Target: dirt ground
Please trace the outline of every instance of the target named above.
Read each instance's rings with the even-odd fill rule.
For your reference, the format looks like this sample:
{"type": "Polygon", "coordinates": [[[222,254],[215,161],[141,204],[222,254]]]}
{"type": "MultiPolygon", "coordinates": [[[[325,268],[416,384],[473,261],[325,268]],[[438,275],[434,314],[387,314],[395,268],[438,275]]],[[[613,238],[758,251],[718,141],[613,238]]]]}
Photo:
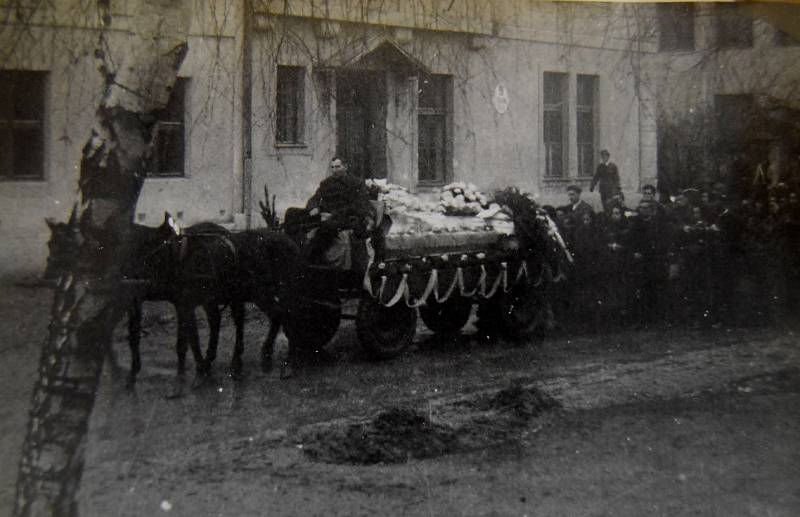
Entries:
{"type": "MultiPolygon", "coordinates": [[[[233,329],[225,326],[213,378],[202,382],[175,382],[174,321],[162,316],[165,306],[149,305],[142,346],[143,370],[134,393],[124,390],[124,380],[105,374],[90,429],[87,463],[79,500],[81,516],[220,515],[471,515],[795,515],[800,503],[800,355],[795,332],[770,328],[620,332],[595,336],[552,336],[537,346],[479,342],[468,335],[456,343],[439,344],[421,327],[416,349],[396,360],[374,363],[359,356],[353,327],[346,322],[329,348],[335,359],[328,364],[304,366],[291,380],[258,371],[258,346],[266,324],[256,313],[248,321],[244,379],[236,382],[225,375],[233,329]]],[[[13,497],[13,481],[38,352],[29,347],[43,338],[48,292],[15,288],[0,305],[3,337],[3,458],[13,457],[0,478],[1,515],[13,497]]],[[[128,368],[123,333],[115,344],[121,368],[128,368]]]]}

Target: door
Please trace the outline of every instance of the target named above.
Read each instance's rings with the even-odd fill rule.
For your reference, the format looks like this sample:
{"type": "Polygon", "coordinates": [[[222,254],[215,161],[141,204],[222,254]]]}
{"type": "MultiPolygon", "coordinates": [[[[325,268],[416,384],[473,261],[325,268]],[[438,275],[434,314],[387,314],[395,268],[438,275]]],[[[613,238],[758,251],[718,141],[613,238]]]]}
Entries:
{"type": "Polygon", "coordinates": [[[378,71],[349,71],[338,71],[336,78],[337,155],[348,164],[350,173],[361,178],[386,178],[386,96],[385,73],[378,71]]]}

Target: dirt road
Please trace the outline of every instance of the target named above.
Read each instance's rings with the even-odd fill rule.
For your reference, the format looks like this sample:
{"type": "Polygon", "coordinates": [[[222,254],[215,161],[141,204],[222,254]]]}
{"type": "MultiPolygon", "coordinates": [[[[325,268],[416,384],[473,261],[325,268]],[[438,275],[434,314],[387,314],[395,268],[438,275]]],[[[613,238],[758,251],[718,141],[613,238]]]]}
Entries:
{"type": "MultiPolygon", "coordinates": [[[[159,315],[164,307],[150,305],[142,347],[144,368],[135,392],[129,393],[108,374],[104,376],[88,439],[88,456],[80,497],[81,516],[310,515],[795,515],[800,503],[800,354],[795,333],[773,329],[720,329],[703,332],[665,329],[576,338],[557,335],[538,347],[479,343],[468,338],[442,347],[423,334],[414,351],[396,360],[371,364],[357,355],[353,327],[344,325],[330,349],[337,358],[332,364],[308,366],[288,381],[258,371],[257,358],[264,322],[254,315],[248,322],[245,379],[235,383],[224,374],[231,349],[222,346],[213,378],[193,388],[191,375],[179,398],[166,398],[175,392],[174,322],[159,315]]],[[[41,342],[49,298],[47,291],[17,289],[7,292],[2,305],[2,453],[7,459],[0,484],[0,514],[8,515],[38,350],[29,344],[41,342]]],[[[127,352],[121,332],[116,347],[122,368],[127,368],[127,352]]],[[[232,342],[232,328],[223,328],[222,344],[232,342]]]]}
{"type": "Polygon", "coordinates": [[[258,372],[255,348],[262,326],[251,320],[246,378],[238,384],[225,377],[223,354],[215,378],[175,399],[164,398],[172,390],[174,359],[167,332],[153,332],[145,359],[146,371],[133,397],[106,379],[90,435],[90,451],[80,502],[83,515],[331,515],[792,515],[799,506],[800,467],[800,355],[794,334],[770,329],[638,332],[579,338],[555,338],[538,347],[477,343],[466,339],[442,351],[423,339],[418,349],[397,361],[367,363],[354,354],[354,329],[345,325],[331,348],[340,359],[333,364],[307,368],[288,382],[258,372]]]}

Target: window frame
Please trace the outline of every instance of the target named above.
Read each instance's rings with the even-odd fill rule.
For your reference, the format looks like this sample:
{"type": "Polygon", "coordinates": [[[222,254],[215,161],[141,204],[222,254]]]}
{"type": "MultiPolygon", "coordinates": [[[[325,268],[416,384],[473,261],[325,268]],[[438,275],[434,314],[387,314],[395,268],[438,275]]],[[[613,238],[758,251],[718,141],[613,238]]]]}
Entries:
{"type": "Polygon", "coordinates": [[[166,106],[155,114],[157,118],[152,153],[146,174],[147,179],[174,178],[180,178],[187,177],[186,171],[187,149],[187,117],[189,106],[191,79],[187,77],[177,77],[172,89],[166,106]],[[165,135],[171,135],[180,134],[180,157],[169,161],[169,163],[180,162],[180,170],[174,170],[166,167],[167,160],[162,160],[162,146],[171,143],[165,140],[165,135]],[[175,95],[181,96],[177,100],[175,95]],[[178,112],[176,117],[176,107],[178,112]]]}
{"type": "Polygon", "coordinates": [[[576,122],[577,176],[580,178],[592,178],[597,163],[595,150],[597,146],[598,116],[598,106],[599,76],[592,74],[576,74],[576,122]],[[591,140],[587,142],[583,141],[581,137],[581,119],[580,114],[588,113],[591,124],[591,140]],[[587,105],[581,103],[581,79],[591,81],[591,104],[587,105]],[[584,160],[582,150],[582,146],[588,144],[589,148],[588,152],[590,163],[587,170],[582,170],[584,164],[584,160]]]}
{"type": "Polygon", "coordinates": [[[306,147],[305,128],[305,82],[306,70],[304,66],[288,65],[277,65],[275,87],[275,122],[274,131],[275,147],[306,147]],[[284,100],[289,98],[293,99],[288,114],[282,112],[287,108],[284,100]],[[283,127],[284,121],[291,121],[290,125],[283,127]],[[287,86],[291,86],[289,92],[283,91],[287,86]],[[291,85],[284,81],[291,79],[291,85]]]}
{"type": "Polygon", "coordinates": [[[568,179],[569,169],[569,73],[545,71],[542,76],[542,143],[544,151],[544,180],[550,180],[568,179]],[[560,140],[556,142],[549,142],[547,126],[548,113],[558,113],[560,120],[560,140]],[[547,102],[547,77],[553,77],[559,79],[560,100],[555,103],[547,102]],[[560,147],[560,169],[557,174],[551,173],[551,154],[549,146],[557,143],[560,147]]]}
{"type": "Polygon", "coordinates": [[[3,146],[2,134],[7,134],[10,149],[6,156],[10,156],[7,167],[0,162],[0,182],[46,182],[45,166],[46,152],[46,130],[47,98],[49,75],[48,71],[24,70],[9,70],[0,70],[0,83],[10,83],[9,90],[3,97],[5,105],[0,100],[0,146],[3,146]],[[39,145],[33,156],[27,155],[31,148],[31,140],[17,148],[15,135],[33,131],[33,142],[39,145]],[[27,105],[22,111],[38,111],[31,119],[26,112],[23,119],[19,113],[18,98],[16,92],[19,88],[22,93],[20,97],[32,101],[32,105],[27,105]],[[33,173],[17,173],[17,159],[20,155],[24,156],[23,160],[30,163],[25,164],[33,169],[33,173]]]}
{"type": "MultiPolygon", "coordinates": [[[[449,181],[452,176],[452,154],[453,150],[452,133],[452,106],[453,76],[448,74],[427,74],[418,76],[417,121],[417,185],[423,187],[443,185],[449,181]],[[423,169],[422,164],[423,156],[423,120],[437,120],[441,129],[441,156],[439,160],[441,167],[441,178],[435,174],[431,177],[422,179],[423,169]],[[439,84],[435,86],[438,92],[431,97],[437,101],[427,105],[422,102],[426,95],[426,90],[423,84],[429,78],[435,79],[439,84]]],[[[434,143],[431,147],[435,147],[434,143]]]]}

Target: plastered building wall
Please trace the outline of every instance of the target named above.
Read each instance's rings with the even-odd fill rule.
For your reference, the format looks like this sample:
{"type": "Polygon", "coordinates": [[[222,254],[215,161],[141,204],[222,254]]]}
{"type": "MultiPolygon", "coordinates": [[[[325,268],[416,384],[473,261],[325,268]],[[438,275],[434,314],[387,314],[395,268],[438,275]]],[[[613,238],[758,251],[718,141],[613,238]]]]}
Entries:
{"type": "MultiPolygon", "coordinates": [[[[303,204],[327,173],[327,163],[336,152],[336,100],[331,95],[330,77],[337,69],[359,66],[352,62],[388,40],[432,73],[452,75],[452,180],[472,182],[486,191],[513,185],[538,194],[542,202],[563,204],[567,185],[576,182],[588,188],[590,178],[577,178],[575,111],[575,85],[577,73],[598,76],[596,153],[607,147],[621,170],[623,189],[634,196],[643,181],[652,181],[656,176],[655,105],[652,96],[638,94],[629,50],[622,48],[598,48],[524,39],[439,31],[387,28],[347,22],[337,23],[333,29],[320,20],[272,18],[255,33],[253,60],[254,87],[253,122],[254,209],[264,183],[276,197],[279,210],[303,204]],[[568,160],[564,179],[544,179],[542,84],[544,72],[569,73],[568,160]],[[275,144],[275,80],[278,64],[305,67],[305,145],[286,147],[275,144]],[[498,86],[507,92],[508,101],[504,111],[496,108],[494,96],[498,86]]],[[[389,144],[387,152],[389,180],[417,190],[416,117],[413,105],[414,76],[388,80],[387,100],[389,144]],[[397,110],[406,118],[392,121],[397,110]]],[[[586,199],[599,205],[599,196],[586,193],[586,199]]]]}
{"type": "MultiPolygon", "coordinates": [[[[253,225],[259,225],[258,206],[264,184],[277,196],[279,210],[303,204],[327,172],[328,159],[336,152],[336,99],[330,93],[336,69],[349,66],[387,40],[429,72],[452,75],[452,180],[472,182],[487,191],[511,185],[536,193],[542,203],[562,204],[566,185],[575,182],[588,186],[588,179],[576,177],[575,74],[598,75],[596,152],[607,147],[622,173],[623,188],[632,196],[655,172],[654,99],[635,82],[642,52],[652,50],[652,44],[635,37],[638,17],[630,9],[607,4],[581,7],[554,3],[457,1],[399,2],[394,12],[373,2],[363,2],[365,10],[350,9],[341,2],[257,2],[258,9],[252,13],[250,76],[251,83],[252,177],[246,174],[243,140],[244,19],[243,2],[189,2],[192,17],[188,55],[178,74],[189,79],[186,107],[185,177],[147,179],[136,212],[137,223],[159,225],[166,209],[186,225],[206,219],[241,226],[249,210],[253,225]],[[568,156],[565,179],[545,180],[542,135],[542,79],[544,72],[569,73],[568,156]],[[275,86],[277,65],[305,66],[304,95],[305,146],[275,147],[275,86]],[[498,109],[495,96],[498,86],[508,94],[504,109],[498,109]]],[[[78,196],[77,181],[82,147],[87,138],[101,91],[101,80],[92,57],[101,23],[95,12],[80,12],[77,0],[33,13],[33,38],[19,38],[20,31],[1,31],[2,48],[14,48],[0,68],[47,71],[45,134],[45,179],[39,182],[0,182],[0,276],[40,273],[44,267],[48,232],[44,217],[65,220],[78,196]]],[[[416,79],[413,75],[387,81],[387,165],[389,178],[416,190],[417,150],[416,79]]],[[[111,1],[112,25],[104,29],[109,38],[125,38],[131,15],[146,2],[111,1]]],[[[600,199],[587,193],[585,197],[596,205],[600,199]]]]}
{"type": "MultiPolygon", "coordinates": [[[[10,70],[32,70],[46,72],[44,127],[44,179],[34,181],[0,181],[0,277],[6,278],[40,274],[44,269],[49,231],[44,219],[48,217],[63,221],[67,219],[74,203],[81,199],[77,188],[82,148],[90,134],[96,108],[102,94],[102,80],[93,56],[99,35],[99,20],[94,10],[82,10],[79,2],[53,2],[51,7],[34,11],[29,25],[5,25],[0,33],[0,47],[14,50],[0,64],[0,68],[10,70]]],[[[193,10],[189,41],[189,52],[179,72],[179,76],[190,78],[186,107],[185,178],[147,178],[137,206],[137,223],[156,225],[162,221],[165,209],[180,215],[185,224],[205,220],[230,220],[234,211],[235,153],[242,141],[235,129],[240,128],[237,76],[238,64],[235,44],[238,10],[225,11],[223,6],[234,7],[236,2],[199,3],[193,10]]],[[[114,42],[107,47],[124,49],[131,10],[139,7],[138,1],[112,2],[112,25],[105,30],[105,37],[114,42]]]]}

